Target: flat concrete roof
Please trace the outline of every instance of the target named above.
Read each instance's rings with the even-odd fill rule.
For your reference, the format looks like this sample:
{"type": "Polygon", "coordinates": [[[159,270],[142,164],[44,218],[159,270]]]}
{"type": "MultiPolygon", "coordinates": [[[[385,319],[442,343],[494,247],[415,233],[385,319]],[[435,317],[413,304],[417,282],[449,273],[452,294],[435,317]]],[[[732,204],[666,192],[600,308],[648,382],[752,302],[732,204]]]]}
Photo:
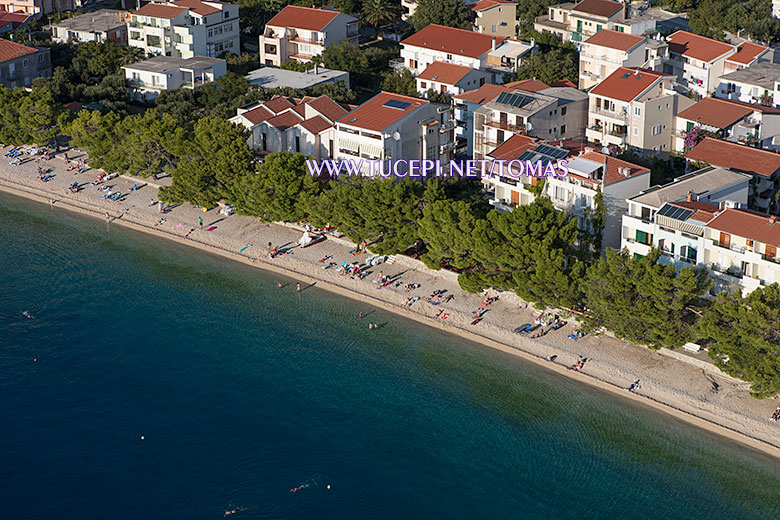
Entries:
{"type": "Polygon", "coordinates": [[[120,11],[107,9],[102,9],[94,12],[80,15],[52,24],[51,27],[63,28],[70,31],[87,32],[104,32],[127,24],[120,19],[120,11]]]}
{"type": "Polygon", "coordinates": [[[780,64],[768,62],[761,62],[739,70],[721,76],[721,80],[739,82],[759,86],[771,91],[774,91],[774,82],[780,79],[780,64]]]}
{"type": "Polygon", "coordinates": [[[668,184],[651,188],[638,195],[634,196],[629,200],[659,209],[664,203],[685,200],[689,191],[697,195],[722,188],[738,182],[751,179],[750,175],[745,174],[718,167],[709,167],[683,176],[668,184]]]}
{"type": "Polygon", "coordinates": [[[188,59],[165,56],[157,56],[152,58],[122,67],[123,69],[136,70],[158,73],[166,73],[172,70],[182,69],[193,70],[208,67],[223,61],[222,59],[197,56],[188,59]]]}
{"type": "Polygon", "coordinates": [[[265,88],[274,88],[290,87],[296,89],[303,90],[322,83],[337,81],[349,81],[348,72],[318,68],[316,75],[313,70],[304,73],[272,67],[264,67],[250,72],[245,78],[253,85],[265,88]]]}

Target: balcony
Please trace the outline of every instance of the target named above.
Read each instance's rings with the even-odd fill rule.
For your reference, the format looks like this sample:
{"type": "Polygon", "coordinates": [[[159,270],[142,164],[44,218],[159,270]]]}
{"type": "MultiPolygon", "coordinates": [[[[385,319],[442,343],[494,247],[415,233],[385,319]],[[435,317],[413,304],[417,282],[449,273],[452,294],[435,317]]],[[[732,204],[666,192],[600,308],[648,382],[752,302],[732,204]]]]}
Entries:
{"type": "Polygon", "coordinates": [[[445,133],[454,129],[456,125],[456,121],[452,119],[441,125],[440,129],[440,133],[445,133]]]}
{"type": "Polygon", "coordinates": [[[712,272],[718,274],[720,278],[724,278],[729,281],[736,283],[743,278],[744,274],[736,266],[732,266],[728,268],[724,268],[716,264],[712,264],[710,268],[712,272]],[[731,281],[730,278],[736,279],[731,281]]]}
{"type": "Polygon", "coordinates": [[[618,65],[622,65],[623,61],[615,58],[612,58],[606,55],[600,55],[582,54],[580,58],[587,59],[605,62],[618,65]]]}
{"type": "Polygon", "coordinates": [[[313,45],[317,45],[321,46],[324,45],[324,41],[323,41],[316,39],[309,39],[297,36],[295,36],[291,38],[290,37],[289,41],[299,43],[309,44],[313,45]]]}
{"type": "Polygon", "coordinates": [[[780,264],[780,258],[779,258],[775,256],[768,256],[765,254],[761,254],[761,258],[764,260],[780,264]]]}
{"type": "Polygon", "coordinates": [[[712,240],[712,243],[714,246],[729,250],[742,254],[744,254],[747,248],[739,246],[721,243],[716,240],[712,240]]]}
{"type": "Polygon", "coordinates": [[[484,124],[487,126],[504,130],[512,132],[520,132],[525,133],[525,127],[511,124],[495,120],[486,120],[484,124]]]}
{"type": "Polygon", "coordinates": [[[454,149],[455,147],[455,142],[453,141],[439,146],[439,153],[442,154],[446,153],[454,149]]]}
{"type": "Polygon", "coordinates": [[[588,111],[592,114],[600,115],[606,117],[618,120],[624,123],[628,123],[629,119],[628,112],[622,109],[618,109],[621,111],[610,111],[600,107],[593,107],[588,111]]]}

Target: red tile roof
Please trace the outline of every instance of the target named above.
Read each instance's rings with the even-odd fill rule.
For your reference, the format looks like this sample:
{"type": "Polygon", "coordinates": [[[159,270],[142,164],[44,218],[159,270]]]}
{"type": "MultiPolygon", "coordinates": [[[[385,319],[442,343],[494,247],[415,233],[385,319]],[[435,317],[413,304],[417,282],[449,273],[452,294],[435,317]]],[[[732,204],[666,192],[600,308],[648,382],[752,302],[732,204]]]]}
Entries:
{"type": "Polygon", "coordinates": [[[573,11],[581,12],[598,16],[609,17],[613,15],[624,8],[624,4],[608,0],[584,0],[573,7],[573,11]]]}
{"type": "MultiPolygon", "coordinates": [[[[426,48],[443,52],[476,58],[484,54],[492,49],[494,37],[486,34],[481,34],[466,30],[431,24],[403,40],[400,44],[426,48]]],[[[496,45],[507,38],[501,37],[495,37],[496,45]]]]}
{"type": "Polygon", "coordinates": [[[37,52],[37,49],[29,47],[4,39],[0,39],[0,62],[3,62],[17,58],[37,52]]]}
{"type": "Polygon", "coordinates": [[[471,9],[475,11],[480,11],[492,8],[499,5],[514,4],[514,2],[509,0],[480,0],[472,5],[471,9]]]}
{"type": "Polygon", "coordinates": [[[550,87],[566,87],[577,88],[577,84],[566,78],[562,78],[564,79],[558,81],[550,83],[550,87]]]}
{"type": "Polygon", "coordinates": [[[321,31],[336,17],[341,13],[334,11],[315,8],[288,5],[267,23],[268,26],[287,27],[315,31],[321,31]]]}
{"type": "Polygon", "coordinates": [[[386,92],[381,92],[376,95],[339,119],[339,123],[374,131],[382,131],[419,107],[429,102],[423,99],[386,92]],[[402,109],[386,106],[387,101],[396,100],[410,105],[402,109]]]}
{"type": "Polygon", "coordinates": [[[625,51],[629,50],[644,40],[643,37],[626,33],[605,29],[602,30],[593,35],[584,42],[586,43],[596,45],[618,50],[625,51]]]}
{"type": "Polygon", "coordinates": [[[449,85],[455,85],[469,73],[474,69],[469,67],[438,61],[436,61],[427,66],[424,71],[417,76],[418,79],[431,81],[435,81],[449,85]]]}
{"type": "Polygon", "coordinates": [[[706,137],[685,155],[686,159],[704,162],[716,166],[746,173],[767,176],[771,176],[780,169],[780,154],[717,139],[706,137]]]}
{"type": "Polygon", "coordinates": [[[492,151],[489,155],[494,159],[509,160],[513,160],[519,157],[524,152],[536,147],[538,143],[538,139],[526,135],[514,134],[507,140],[492,151]]]}
{"type": "Polygon", "coordinates": [[[289,110],[266,120],[267,123],[282,131],[287,129],[301,122],[304,119],[291,110],[289,110]]]}
{"type": "Polygon", "coordinates": [[[751,63],[757,56],[768,49],[767,47],[750,42],[745,42],[737,47],[737,52],[728,58],[727,61],[746,65],[751,63]]]}
{"type": "Polygon", "coordinates": [[[256,125],[274,116],[274,114],[262,106],[262,105],[258,107],[243,113],[242,116],[249,120],[252,123],[256,125]]]}
{"type": "Polygon", "coordinates": [[[652,85],[660,78],[664,76],[663,74],[645,69],[620,67],[618,69],[591,89],[590,93],[622,101],[629,102],[635,99],[652,85]]]}
{"type": "Polygon", "coordinates": [[[511,91],[517,89],[532,92],[538,92],[551,87],[543,82],[534,78],[535,79],[531,79],[521,80],[504,84],[503,86],[511,91]]]}
{"type": "Polygon", "coordinates": [[[152,3],[148,3],[133,13],[132,14],[157,18],[172,19],[187,11],[187,8],[156,4],[152,3]]]}
{"type": "Polygon", "coordinates": [[[628,178],[639,174],[648,173],[650,170],[644,167],[610,156],[593,151],[589,151],[579,156],[579,157],[606,165],[605,168],[603,184],[607,185],[627,178],[619,172],[619,168],[629,168],[628,178]]]}
{"type": "Polygon", "coordinates": [[[320,96],[319,98],[313,99],[307,102],[307,104],[327,119],[334,122],[347,113],[347,110],[327,96],[320,96]]]}
{"type": "Polygon", "coordinates": [[[301,126],[310,132],[314,134],[318,134],[323,131],[327,129],[332,128],[333,124],[320,116],[316,116],[300,123],[300,127],[301,126]]]}
{"type": "Polygon", "coordinates": [[[729,100],[708,97],[703,99],[677,115],[677,117],[721,129],[727,128],[753,112],[754,111],[740,104],[731,103],[729,100]]]}
{"type": "Polygon", "coordinates": [[[15,13],[0,11],[0,26],[4,26],[10,24],[15,28],[24,23],[33,15],[22,13],[15,13]]]}
{"type": "Polygon", "coordinates": [[[709,62],[734,50],[734,46],[729,44],[708,38],[684,31],[678,31],[668,37],[669,47],[669,51],[691,58],[706,62],[709,62]]]}
{"type": "Polygon", "coordinates": [[[262,105],[266,108],[271,111],[275,114],[278,114],[289,108],[295,106],[295,103],[284,97],[280,96],[276,96],[262,105]]]}
{"type": "Polygon", "coordinates": [[[708,223],[708,227],[713,229],[753,240],[761,243],[780,247],[780,222],[774,221],[770,216],[730,208],[724,210],[708,223]]]}
{"type": "Polygon", "coordinates": [[[209,5],[204,3],[199,0],[176,0],[172,2],[177,6],[185,7],[188,8],[195,13],[203,16],[214,13],[220,12],[220,9],[209,5]]]}

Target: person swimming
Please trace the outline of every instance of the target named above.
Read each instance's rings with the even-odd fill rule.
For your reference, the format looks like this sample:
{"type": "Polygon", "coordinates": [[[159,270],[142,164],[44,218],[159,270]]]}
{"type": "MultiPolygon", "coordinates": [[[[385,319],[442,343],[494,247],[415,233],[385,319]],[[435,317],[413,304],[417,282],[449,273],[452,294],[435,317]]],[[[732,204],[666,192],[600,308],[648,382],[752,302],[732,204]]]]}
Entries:
{"type": "Polygon", "coordinates": [[[33,319],[34,317],[28,310],[22,312],[22,315],[29,319],[33,319]]]}

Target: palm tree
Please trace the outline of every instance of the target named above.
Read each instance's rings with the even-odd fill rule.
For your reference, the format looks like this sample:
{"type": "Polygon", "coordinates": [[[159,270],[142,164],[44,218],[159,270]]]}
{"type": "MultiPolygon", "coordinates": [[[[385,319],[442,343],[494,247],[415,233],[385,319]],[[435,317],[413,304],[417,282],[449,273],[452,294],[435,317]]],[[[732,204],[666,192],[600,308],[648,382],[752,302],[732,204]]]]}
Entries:
{"type": "Polygon", "coordinates": [[[366,0],[363,5],[362,14],[364,21],[375,28],[388,24],[394,21],[400,12],[400,4],[396,4],[393,0],[366,0]]]}

